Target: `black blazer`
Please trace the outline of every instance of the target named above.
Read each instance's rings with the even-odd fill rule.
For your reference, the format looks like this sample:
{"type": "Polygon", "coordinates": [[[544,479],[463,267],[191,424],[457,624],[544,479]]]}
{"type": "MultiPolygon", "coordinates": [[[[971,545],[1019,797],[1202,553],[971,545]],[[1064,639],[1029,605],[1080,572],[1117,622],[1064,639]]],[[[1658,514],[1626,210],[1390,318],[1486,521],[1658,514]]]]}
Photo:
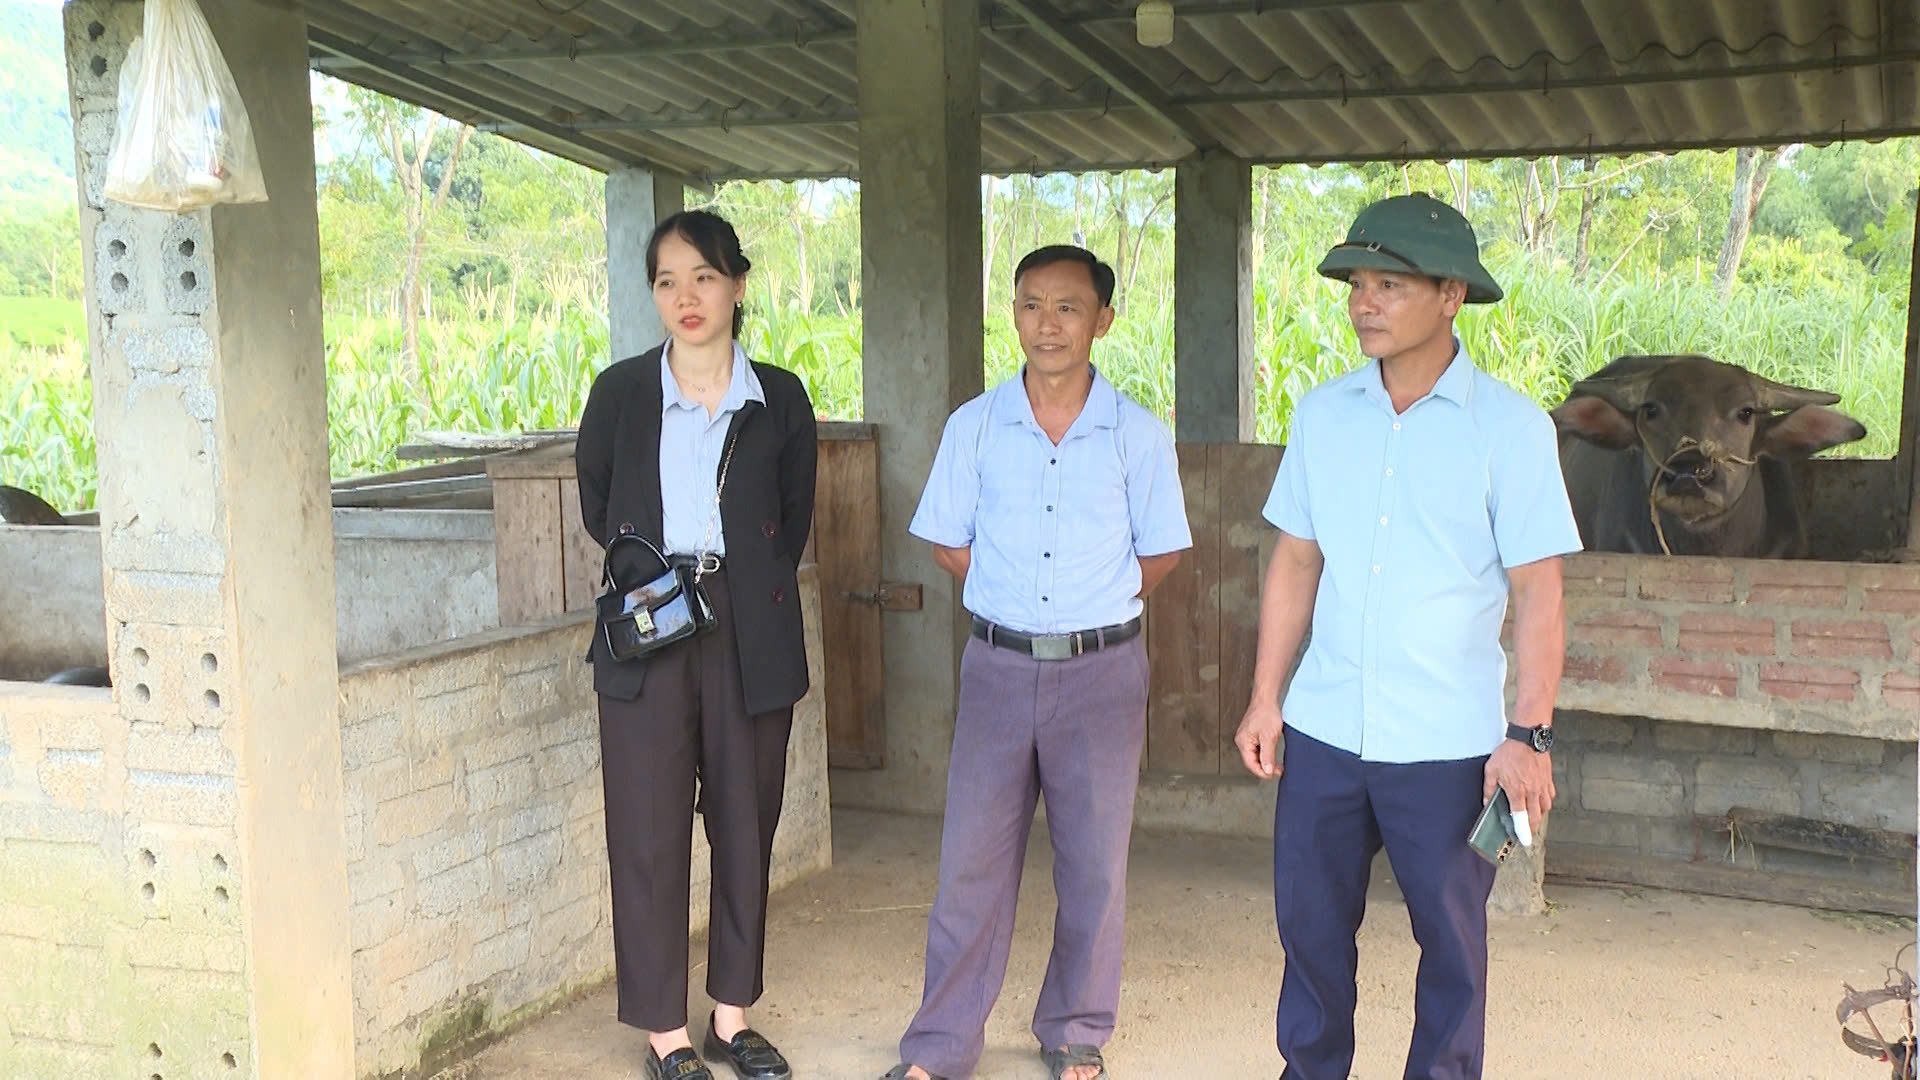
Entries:
{"type": "MultiPolygon", "coordinates": [[[[752,715],[792,706],[807,692],[809,682],[796,570],[811,528],[817,456],[816,423],[804,386],[794,374],[772,365],[753,363],[767,403],[750,402],[733,416],[729,436],[737,439],[721,500],[721,529],[725,541],[730,623],[738,645],[746,710],[752,715]]],[[[580,422],[575,455],[584,527],[603,548],[625,523],[657,545],[663,544],[663,509],[659,478],[659,445],[663,404],[660,347],[610,365],[594,382],[580,422]]],[[[647,661],[613,661],[596,636],[592,653],[597,693],[631,701],[641,696],[647,661]]]]}

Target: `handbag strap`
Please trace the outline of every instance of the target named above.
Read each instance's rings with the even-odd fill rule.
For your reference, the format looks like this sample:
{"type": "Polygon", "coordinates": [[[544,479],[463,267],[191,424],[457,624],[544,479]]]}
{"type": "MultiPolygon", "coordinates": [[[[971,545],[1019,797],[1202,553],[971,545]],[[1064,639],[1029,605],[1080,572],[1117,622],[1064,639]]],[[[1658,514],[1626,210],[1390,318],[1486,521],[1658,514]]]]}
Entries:
{"type": "Polygon", "coordinates": [[[711,514],[698,552],[694,578],[697,583],[712,569],[718,566],[709,562],[708,556],[713,553],[713,544],[721,522],[721,500],[735,446],[738,438],[738,427],[729,434],[718,476],[711,514]]]}
{"type": "Polygon", "coordinates": [[[603,561],[603,587],[612,589],[619,587],[613,573],[612,562],[615,549],[623,542],[638,542],[654,555],[663,569],[670,565],[665,555],[653,544],[642,535],[634,531],[632,525],[622,525],[620,532],[609,541],[603,561]]]}

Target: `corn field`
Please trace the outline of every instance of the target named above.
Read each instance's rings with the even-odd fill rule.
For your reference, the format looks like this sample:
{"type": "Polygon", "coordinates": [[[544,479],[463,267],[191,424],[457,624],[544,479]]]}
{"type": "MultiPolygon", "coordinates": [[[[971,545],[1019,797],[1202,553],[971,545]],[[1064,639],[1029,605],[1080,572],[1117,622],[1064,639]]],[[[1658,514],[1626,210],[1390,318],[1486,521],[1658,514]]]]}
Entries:
{"type": "MultiPolygon", "coordinates": [[[[1509,292],[1501,304],[1466,309],[1458,325],[1463,342],[1480,365],[1548,407],[1562,398],[1571,381],[1624,353],[1699,352],[1746,366],[1771,378],[1837,391],[1844,409],[1867,424],[1869,436],[1843,453],[1889,457],[1898,433],[1907,297],[1823,288],[1744,288],[1723,305],[1711,291],[1684,280],[1619,281],[1597,288],[1574,281],[1565,269],[1516,263],[1492,267],[1509,292]]],[[[466,318],[423,323],[420,371],[413,379],[401,374],[399,322],[391,317],[339,317],[327,327],[331,470],[341,477],[396,468],[395,449],[425,430],[504,432],[570,427],[577,421],[594,374],[609,361],[605,305],[583,295],[512,322],[466,318]]],[[[68,511],[92,506],[95,482],[89,384],[83,347],[71,338],[56,346],[23,346],[0,336],[0,481],[28,488],[68,511]]],[[[1257,439],[1281,442],[1294,404],[1312,386],[1358,363],[1340,288],[1313,273],[1319,250],[1269,251],[1254,289],[1257,439]]],[[[861,345],[858,313],[805,313],[759,299],[751,304],[745,344],[750,354],[799,373],[822,418],[857,419],[861,416],[861,345]]],[[[1095,352],[1095,361],[1120,389],[1169,421],[1174,413],[1172,289],[1138,293],[1095,352]]],[[[995,310],[984,322],[984,357],[989,386],[1017,371],[1020,355],[1009,312],[995,310]]]]}

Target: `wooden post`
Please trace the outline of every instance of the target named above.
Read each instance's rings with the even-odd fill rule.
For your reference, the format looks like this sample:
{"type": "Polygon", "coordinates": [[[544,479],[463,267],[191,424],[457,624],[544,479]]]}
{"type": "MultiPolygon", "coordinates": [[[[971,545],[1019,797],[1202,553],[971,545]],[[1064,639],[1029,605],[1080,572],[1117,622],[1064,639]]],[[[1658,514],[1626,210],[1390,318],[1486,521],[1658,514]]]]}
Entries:
{"type": "Polygon", "coordinates": [[[524,452],[499,455],[488,460],[487,471],[493,491],[499,619],[502,626],[517,625],[592,606],[601,570],[600,550],[581,523],[571,441],[524,452]]]}

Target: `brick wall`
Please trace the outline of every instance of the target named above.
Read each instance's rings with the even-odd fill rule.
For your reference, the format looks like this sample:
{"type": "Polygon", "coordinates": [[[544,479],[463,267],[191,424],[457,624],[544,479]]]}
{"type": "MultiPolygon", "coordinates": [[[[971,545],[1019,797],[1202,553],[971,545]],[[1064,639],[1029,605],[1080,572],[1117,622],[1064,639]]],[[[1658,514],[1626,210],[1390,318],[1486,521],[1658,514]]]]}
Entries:
{"type": "Polygon", "coordinates": [[[1564,710],[1556,715],[1555,775],[1558,794],[1552,820],[1547,869],[1578,855],[1570,846],[1605,853],[1675,859],[1703,865],[1808,874],[1911,893],[1914,883],[1912,864],[1790,850],[1748,842],[1732,843],[1728,832],[1715,826],[1735,807],[1849,825],[1912,833],[1916,819],[1916,746],[1914,742],[1731,727],[1564,710]]]}
{"type": "Polygon", "coordinates": [[[1558,704],[1567,708],[1715,725],[1913,741],[1920,716],[1920,564],[1890,565],[1581,554],[1565,561],[1569,648],[1558,704]]]}
{"type": "MultiPolygon", "coordinates": [[[[582,663],[591,617],[575,615],[528,627],[509,628],[345,667],[341,681],[358,1072],[364,1077],[409,1069],[484,1032],[500,1029],[611,972],[612,956],[598,731],[590,668],[582,663]]],[[[785,810],[775,852],[775,885],[828,865],[830,858],[824,717],[817,688],[796,709],[785,810]]],[[[814,685],[821,686],[817,584],[809,567],[801,578],[814,685]]],[[[704,928],[708,901],[705,838],[696,822],[693,924],[704,928]]]]}

